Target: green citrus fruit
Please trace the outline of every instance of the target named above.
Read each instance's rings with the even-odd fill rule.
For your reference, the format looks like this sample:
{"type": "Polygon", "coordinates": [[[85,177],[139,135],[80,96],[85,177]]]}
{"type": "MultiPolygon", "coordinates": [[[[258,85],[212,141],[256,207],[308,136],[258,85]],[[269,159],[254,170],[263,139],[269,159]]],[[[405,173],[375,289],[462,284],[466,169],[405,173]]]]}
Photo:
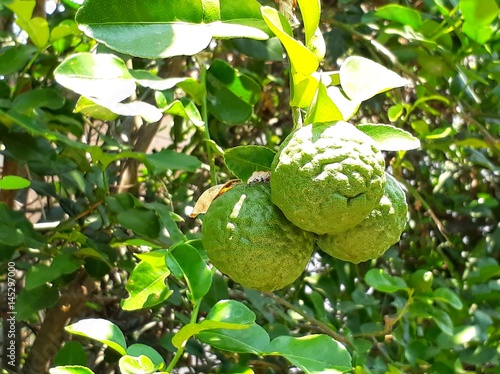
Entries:
{"type": "Polygon", "coordinates": [[[408,209],[404,193],[394,178],[387,174],[387,180],[384,195],[375,209],[358,225],[351,229],[337,235],[323,235],[318,238],[318,245],[325,252],[333,257],[346,261],[357,263],[377,258],[387,251],[390,246],[398,241],[406,225],[408,209]]]}
{"type": "Polygon", "coordinates": [[[315,245],[315,239],[314,234],[302,230],[288,221],[277,207],[271,203],[269,183],[256,183],[251,185],[239,184],[232,188],[215,199],[210,206],[203,221],[202,234],[202,240],[210,260],[221,272],[226,274],[245,287],[265,291],[271,291],[283,288],[297,279],[306,267],[315,245]]]}
{"type": "Polygon", "coordinates": [[[315,124],[302,127],[287,137],[276,154],[271,167],[271,180],[272,202],[278,206],[292,223],[305,230],[320,234],[337,234],[353,227],[361,222],[375,207],[383,195],[385,182],[385,163],[382,155],[371,138],[348,123],[341,121],[327,124],[315,124]]]}

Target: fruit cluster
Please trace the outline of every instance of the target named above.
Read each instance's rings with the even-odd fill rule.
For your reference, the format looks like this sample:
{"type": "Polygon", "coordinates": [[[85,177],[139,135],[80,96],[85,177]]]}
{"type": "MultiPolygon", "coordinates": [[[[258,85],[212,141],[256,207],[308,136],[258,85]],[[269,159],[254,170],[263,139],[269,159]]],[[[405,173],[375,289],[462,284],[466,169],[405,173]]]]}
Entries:
{"type": "Polygon", "coordinates": [[[283,288],[298,278],[307,265],[316,243],[326,253],[336,258],[356,263],[380,257],[392,244],[397,242],[406,225],[407,207],[404,193],[393,177],[385,173],[385,162],[373,139],[345,121],[326,124],[315,124],[302,127],[288,136],[277,152],[271,167],[270,183],[238,184],[215,199],[207,210],[203,225],[203,244],[211,261],[219,270],[246,287],[266,291],[283,288]]]}

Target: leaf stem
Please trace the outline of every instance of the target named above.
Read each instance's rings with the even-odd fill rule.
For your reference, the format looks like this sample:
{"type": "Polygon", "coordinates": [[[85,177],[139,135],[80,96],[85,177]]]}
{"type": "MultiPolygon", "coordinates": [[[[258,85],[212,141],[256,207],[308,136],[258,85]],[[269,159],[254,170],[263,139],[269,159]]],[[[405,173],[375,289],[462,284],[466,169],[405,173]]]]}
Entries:
{"type": "MultiPolygon", "coordinates": [[[[171,372],[175,367],[180,358],[182,357],[187,340],[185,341],[184,341],[182,345],[177,351],[175,354],[166,370],[167,373],[171,373],[171,372]]],[[[201,299],[200,299],[198,300],[197,300],[193,303],[194,305],[192,313],[190,318],[190,322],[191,324],[195,324],[198,318],[199,311],[201,304],[201,299]]]]}
{"type": "Polygon", "coordinates": [[[206,67],[204,63],[200,62],[201,70],[201,74],[200,76],[201,82],[205,90],[202,98],[201,107],[202,113],[201,113],[204,124],[204,134],[206,142],[207,155],[210,168],[211,182],[212,186],[217,184],[217,176],[215,168],[215,164],[213,151],[209,142],[211,140],[210,136],[208,119],[207,98],[207,72],[206,67]]]}

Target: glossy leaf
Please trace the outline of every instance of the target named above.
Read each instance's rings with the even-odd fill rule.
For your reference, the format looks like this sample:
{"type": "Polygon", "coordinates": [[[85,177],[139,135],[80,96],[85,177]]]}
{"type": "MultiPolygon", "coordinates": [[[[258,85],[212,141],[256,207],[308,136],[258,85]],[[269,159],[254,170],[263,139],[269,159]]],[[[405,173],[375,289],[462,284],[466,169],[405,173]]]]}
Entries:
{"type": "Polygon", "coordinates": [[[141,355],[137,357],[128,355],[124,355],[119,359],[119,363],[120,373],[125,374],[152,374],[156,371],[156,367],[153,363],[147,356],[141,355]]]}
{"type": "Polygon", "coordinates": [[[70,365],[66,366],[59,366],[49,369],[49,373],[52,374],[94,374],[94,372],[88,368],[84,366],[74,365],[70,365]]]}
{"type": "Polygon", "coordinates": [[[371,137],[376,141],[377,147],[381,150],[391,151],[410,150],[415,149],[420,147],[420,141],[408,132],[399,128],[393,127],[395,126],[384,124],[361,124],[357,126],[357,128],[371,137]]]}
{"type": "Polygon", "coordinates": [[[422,19],[420,14],[417,10],[397,4],[389,4],[376,9],[375,16],[388,20],[397,22],[401,24],[410,26],[415,30],[419,29],[422,23],[422,19]]]}
{"type": "Polygon", "coordinates": [[[311,105],[311,107],[305,120],[305,124],[318,123],[322,123],[336,121],[343,119],[343,114],[337,106],[332,100],[329,96],[327,90],[326,86],[320,82],[318,89],[317,94],[311,105]]]}
{"type": "Polygon", "coordinates": [[[22,177],[11,175],[7,175],[0,179],[0,190],[12,190],[23,189],[29,187],[31,183],[30,181],[22,177]]]}
{"type": "Polygon", "coordinates": [[[76,341],[67,341],[64,345],[58,352],[54,359],[53,363],[55,366],[70,365],[87,365],[87,358],[86,353],[81,343],[76,341]]]}
{"type": "Polygon", "coordinates": [[[107,345],[122,355],[126,355],[126,343],[125,338],[121,330],[113,323],[105,319],[93,318],[88,319],[84,319],[66,327],[65,330],[73,334],[86,337],[100,342],[107,345]]]}
{"type": "Polygon", "coordinates": [[[43,49],[47,44],[50,36],[50,32],[47,20],[41,17],[32,17],[33,11],[36,5],[36,0],[14,0],[13,2],[6,5],[17,15],[16,22],[20,28],[27,32],[34,45],[38,47],[39,50],[43,49]]]}
{"type": "Polygon", "coordinates": [[[344,61],[340,68],[340,80],[342,88],[347,96],[352,100],[357,101],[364,101],[380,93],[394,88],[403,86],[407,84],[407,80],[401,77],[392,71],[373,61],[363,57],[355,56],[351,56],[344,61]]]}
{"type": "Polygon", "coordinates": [[[207,320],[203,320],[198,324],[189,324],[185,325],[173,336],[172,340],[172,344],[177,348],[181,348],[189,338],[200,333],[204,331],[211,330],[221,329],[232,330],[241,330],[249,328],[252,325],[248,324],[246,325],[244,324],[225,322],[207,320]]]}
{"type": "Polygon", "coordinates": [[[182,243],[175,246],[167,255],[166,261],[168,266],[176,276],[182,275],[188,285],[191,297],[191,301],[194,302],[200,301],[210,288],[212,280],[212,274],[196,248],[186,243],[182,243]]]}
{"type": "Polygon", "coordinates": [[[468,24],[472,25],[477,28],[488,25],[494,21],[498,17],[499,13],[499,7],[498,3],[494,0],[483,0],[479,1],[473,0],[459,0],[459,6],[460,10],[465,20],[468,24]]]}
{"type": "Polygon", "coordinates": [[[311,335],[298,338],[287,336],[281,336],[273,340],[266,348],[266,354],[276,355],[277,354],[283,356],[293,364],[307,373],[324,372],[343,372],[352,369],[351,358],[350,354],[344,346],[327,335],[311,335]]]}
{"type": "Polygon", "coordinates": [[[346,97],[345,96],[338,86],[329,86],[327,89],[327,93],[332,102],[333,102],[340,111],[342,115],[344,121],[347,121],[355,115],[359,108],[361,103],[358,101],[351,100],[346,97]]]}
{"type": "Polygon", "coordinates": [[[136,85],[135,81],[122,60],[115,56],[110,54],[101,54],[81,53],[72,56],[63,61],[54,71],[54,75],[58,83],[75,92],[96,102],[101,101],[113,103],[117,103],[129,97],[135,93],[136,85]]]}
{"type": "Polygon", "coordinates": [[[433,292],[432,296],[433,300],[437,300],[445,303],[450,305],[451,306],[455,309],[460,310],[464,307],[463,306],[462,302],[457,294],[448,288],[442,287],[440,287],[433,291],[433,292]]]}
{"type": "MultiPolygon", "coordinates": [[[[204,126],[204,122],[199,111],[194,102],[186,98],[181,98],[180,100],[176,100],[162,108],[163,112],[169,114],[176,115],[189,120],[196,126],[200,127],[204,126]]],[[[161,93],[158,93],[159,96],[161,93]]]]}
{"type": "Polygon", "coordinates": [[[432,313],[432,317],[434,321],[438,326],[441,330],[444,333],[448,335],[453,335],[453,323],[450,317],[447,313],[440,309],[433,309],[432,313]]]}
{"type": "Polygon", "coordinates": [[[77,113],[81,113],[100,120],[111,121],[116,119],[120,115],[105,107],[101,105],[97,104],[91,100],[83,96],[81,96],[78,100],[75,107],[74,112],[77,113]]]}
{"type": "Polygon", "coordinates": [[[135,101],[127,103],[112,102],[104,100],[94,99],[95,103],[104,107],[108,109],[112,112],[120,115],[129,116],[140,116],[147,122],[155,122],[159,121],[162,117],[162,113],[159,109],[152,105],[148,103],[139,101],[135,101]]]}
{"type": "Polygon", "coordinates": [[[233,174],[244,182],[248,180],[255,171],[269,171],[275,155],[275,152],[269,148],[261,146],[248,145],[250,146],[239,146],[231,148],[225,151],[224,158],[226,165],[233,174]]]}
{"type": "Polygon", "coordinates": [[[306,108],[310,106],[318,90],[319,84],[319,80],[315,74],[311,75],[304,75],[296,72],[292,74],[292,79],[291,94],[292,96],[290,104],[293,107],[306,108]]]}
{"type": "Polygon", "coordinates": [[[290,25],[283,15],[273,8],[265,6],[260,10],[267,25],[280,40],[287,52],[294,71],[305,75],[309,75],[316,71],[319,65],[316,55],[303,45],[304,44],[293,38],[293,34],[290,25]]]}
{"type": "Polygon", "coordinates": [[[242,330],[236,330],[220,329],[204,331],[196,335],[199,340],[216,348],[225,351],[240,353],[245,353],[262,354],[265,348],[270,343],[269,335],[261,326],[254,324],[247,328],[242,330]]]}
{"type": "Polygon", "coordinates": [[[79,10],[76,17],[81,29],[89,36],[120,52],[146,58],[163,58],[179,55],[194,55],[207,47],[213,37],[220,38],[246,37],[258,39],[268,39],[268,34],[262,30],[265,28],[259,13],[259,5],[257,1],[247,0],[243,3],[236,4],[231,0],[221,0],[220,5],[205,9],[201,0],[175,0],[168,3],[158,0],[145,2],[138,0],[134,0],[124,3],[118,0],[87,0],[79,10]]]}
{"type": "MultiPolygon", "coordinates": [[[[168,276],[170,272],[166,265],[162,266],[156,266],[152,265],[146,261],[141,261],[134,269],[130,275],[125,288],[129,293],[129,297],[122,300],[121,305],[122,309],[127,310],[133,310],[147,308],[164,302],[172,293],[166,282],[168,276]]],[[[164,265],[164,254],[160,260],[164,265]]]]}
{"type": "Polygon", "coordinates": [[[392,276],[387,274],[381,269],[370,269],[365,276],[365,282],[370,286],[379,291],[388,293],[392,293],[401,290],[406,290],[407,288],[406,282],[400,277],[392,276]]]}
{"type": "Polygon", "coordinates": [[[137,343],[130,345],[127,349],[127,354],[134,357],[138,357],[142,355],[148,357],[155,366],[165,365],[163,357],[153,348],[149,346],[144,344],[137,343]]]}
{"type": "Polygon", "coordinates": [[[300,9],[304,26],[306,45],[308,45],[313,37],[318,27],[320,19],[321,7],[320,0],[297,0],[300,9]]]}
{"type": "Polygon", "coordinates": [[[226,63],[220,60],[215,60],[211,65],[207,72],[207,90],[208,110],[218,119],[222,122],[230,124],[237,124],[242,123],[248,119],[253,113],[253,107],[258,100],[260,95],[260,87],[254,79],[246,75],[240,73],[226,63]]]}

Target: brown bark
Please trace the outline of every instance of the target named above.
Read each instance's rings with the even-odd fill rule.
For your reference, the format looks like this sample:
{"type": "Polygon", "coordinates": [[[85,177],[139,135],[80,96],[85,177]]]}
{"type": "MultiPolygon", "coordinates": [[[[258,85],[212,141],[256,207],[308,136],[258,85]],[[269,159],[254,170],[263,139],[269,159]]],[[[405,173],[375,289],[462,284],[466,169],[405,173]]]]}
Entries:
{"type": "Polygon", "coordinates": [[[73,281],[66,289],[56,305],[48,309],[43,323],[29,352],[21,372],[27,374],[42,374],[47,372],[50,364],[61,346],[63,339],[64,328],[69,320],[76,315],[83,307],[88,295],[93,289],[94,285],[92,280],[83,269],[81,270],[73,281]]]}

